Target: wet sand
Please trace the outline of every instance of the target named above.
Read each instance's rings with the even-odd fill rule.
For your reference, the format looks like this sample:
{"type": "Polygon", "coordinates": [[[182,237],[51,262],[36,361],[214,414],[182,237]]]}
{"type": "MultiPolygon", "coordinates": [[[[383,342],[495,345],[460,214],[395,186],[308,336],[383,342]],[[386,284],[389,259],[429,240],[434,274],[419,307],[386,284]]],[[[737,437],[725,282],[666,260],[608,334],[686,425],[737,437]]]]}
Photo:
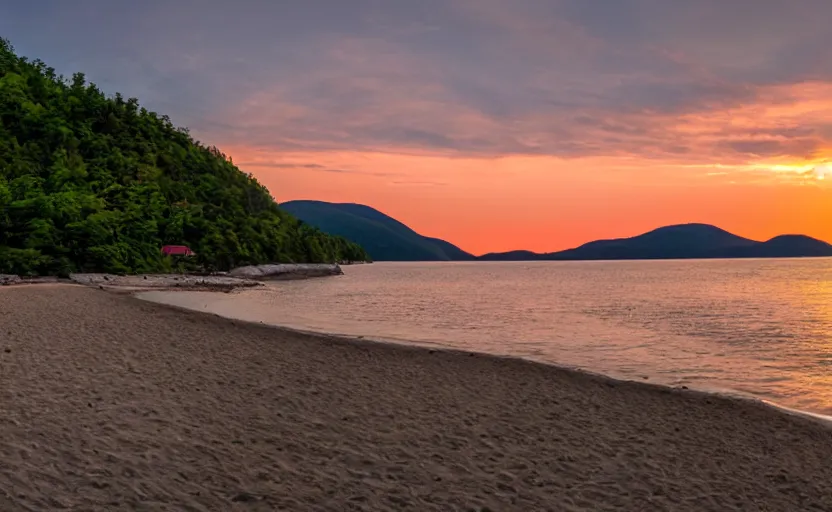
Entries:
{"type": "Polygon", "coordinates": [[[520,511],[623,510],[627,511],[832,510],[832,429],[817,421],[784,413],[764,405],[635,383],[626,383],[517,360],[306,335],[171,308],[74,284],[0,288],[0,510],[309,510],[520,511]]]}

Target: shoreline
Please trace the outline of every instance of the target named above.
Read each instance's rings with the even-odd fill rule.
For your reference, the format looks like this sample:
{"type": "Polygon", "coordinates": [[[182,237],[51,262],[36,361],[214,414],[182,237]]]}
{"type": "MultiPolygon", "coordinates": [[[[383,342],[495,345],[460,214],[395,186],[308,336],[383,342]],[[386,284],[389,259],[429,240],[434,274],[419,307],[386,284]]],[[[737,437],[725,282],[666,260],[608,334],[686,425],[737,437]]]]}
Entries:
{"type": "Polygon", "coordinates": [[[79,272],[70,274],[66,277],[50,276],[21,276],[13,274],[0,274],[0,287],[63,283],[73,283],[112,291],[128,293],[146,291],[218,291],[229,292],[235,290],[264,286],[266,281],[297,280],[344,275],[339,263],[281,263],[243,266],[234,268],[227,272],[205,273],[158,273],[136,274],[114,274],[101,272],[89,273],[79,272]]]}
{"type": "MultiPolygon", "coordinates": [[[[142,296],[147,293],[158,292],[167,293],[181,291],[203,291],[210,292],[210,290],[139,290],[130,293],[135,299],[152,303],[187,313],[194,313],[276,330],[282,332],[329,340],[335,339],[350,343],[413,348],[428,351],[491,358],[498,360],[517,361],[538,365],[560,371],[582,375],[605,382],[634,384],[663,392],[668,391],[699,394],[706,397],[715,397],[722,400],[736,401],[766,407],[781,414],[797,416],[817,422],[832,430],[832,416],[788,407],[773,401],[734,390],[711,390],[688,386],[682,386],[646,381],[642,379],[620,377],[585,368],[566,365],[555,362],[518,356],[493,354],[493,353],[464,350],[439,343],[389,338],[385,339],[358,335],[312,330],[243,319],[167,303],[142,296]]],[[[231,293],[242,293],[247,289],[237,289],[231,293]]]]}
{"type": "Polygon", "coordinates": [[[4,510],[163,508],[206,510],[364,510],[368,511],[527,510],[622,510],[712,511],[832,509],[832,431],[818,420],[784,413],[766,404],[665,387],[649,382],[623,381],[518,358],[296,332],[269,325],[226,318],[79,285],[12,287],[0,291],[4,328],[0,348],[0,406],[5,411],[0,421],[0,507],[4,510]]]}
{"type": "MultiPolygon", "coordinates": [[[[682,392],[691,392],[731,400],[761,405],[787,415],[794,415],[818,422],[832,430],[832,416],[786,406],[775,401],[730,389],[705,389],[694,386],[681,386],[612,375],[586,368],[561,364],[556,362],[519,356],[505,355],[459,349],[442,343],[403,339],[384,338],[314,330],[241,319],[233,316],[201,311],[197,309],[175,305],[142,296],[148,293],[204,292],[211,293],[239,293],[265,285],[262,281],[240,278],[225,278],[236,282],[230,283],[201,282],[196,284],[170,283],[183,277],[178,275],[114,276],[107,274],[86,274],[94,280],[63,279],[51,277],[30,278],[3,285],[0,289],[31,286],[60,285],[91,287],[110,293],[130,296],[136,299],[187,313],[195,313],[277,330],[282,332],[326,339],[336,339],[352,342],[409,347],[424,350],[473,355],[508,360],[514,360],[541,365],[560,371],[573,372],[604,380],[608,379],[614,382],[627,383],[682,392]],[[162,278],[162,283],[155,286],[141,286],[115,283],[99,284],[106,276],[133,279],[150,277],[162,278]]],[[[184,275],[184,277],[201,280],[211,276],[184,275]]],[[[287,278],[301,280],[309,277],[300,276],[287,278]]]]}

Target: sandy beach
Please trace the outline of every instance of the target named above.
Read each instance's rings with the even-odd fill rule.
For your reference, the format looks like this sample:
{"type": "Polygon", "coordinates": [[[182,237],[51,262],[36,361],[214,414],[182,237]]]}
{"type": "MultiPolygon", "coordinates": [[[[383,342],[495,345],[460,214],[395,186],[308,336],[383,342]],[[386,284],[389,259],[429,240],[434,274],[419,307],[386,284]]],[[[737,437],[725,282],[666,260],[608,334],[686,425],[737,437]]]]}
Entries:
{"type": "Polygon", "coordinates": [[[0,510],[190,510],[547,511],[620,510],[629,511],[832,510],[832,429],[818,421],[787,414],[760,404],[635,383],[626,383],[517,360],[306,335],[179,310],[83,286],[54,284],[0,288],[0,510]]]}

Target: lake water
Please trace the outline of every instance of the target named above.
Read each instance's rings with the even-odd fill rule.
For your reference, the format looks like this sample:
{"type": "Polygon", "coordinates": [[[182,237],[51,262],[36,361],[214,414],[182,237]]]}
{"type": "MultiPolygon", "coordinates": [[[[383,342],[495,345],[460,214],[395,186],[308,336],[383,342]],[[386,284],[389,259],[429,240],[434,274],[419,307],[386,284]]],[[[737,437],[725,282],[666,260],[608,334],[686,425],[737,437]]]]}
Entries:
{"type": "Polygon", "coordinates": [[[230,294],[203,292],[148,292],[145,298],[237,318],[307,330],[403,342],[414,342],[525,358],[580,368],[616,377],[753,396],[796,409],[832,416],[832,259],[732,260],[605,262],[382,263],[344,267],[344,277],[276,282],[259,289],[230,294]]]}

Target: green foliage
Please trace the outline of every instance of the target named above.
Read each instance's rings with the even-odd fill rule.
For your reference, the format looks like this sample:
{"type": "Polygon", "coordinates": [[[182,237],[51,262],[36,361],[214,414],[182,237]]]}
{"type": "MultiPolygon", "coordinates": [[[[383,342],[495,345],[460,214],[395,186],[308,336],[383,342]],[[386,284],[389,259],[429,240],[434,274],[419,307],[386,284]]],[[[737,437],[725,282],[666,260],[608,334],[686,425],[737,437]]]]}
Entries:
{"type": "Polygon", "coordinates": [[[193,140],[185,129],[175,128],[168,118],[141,108],[136,99],[124,99],[119,93],[109,99],[80,72],[67,81],[39,61],[17,57],[8,41],[0,39],[0,273],[39,274],[63,274],[74,271],[145,272],[170,270],[172,264],[159,251],[164,244],[189,245],[196,253],[196,263],[206,270],[224,270],[235,266],[273,262],[311,262],[360,261],[369,259],[361,247],[343,238],[330,236],[303,223],[279,208],[265,187],[235,167],[229,158],[214,147],[206,147],[193,140]]]}

